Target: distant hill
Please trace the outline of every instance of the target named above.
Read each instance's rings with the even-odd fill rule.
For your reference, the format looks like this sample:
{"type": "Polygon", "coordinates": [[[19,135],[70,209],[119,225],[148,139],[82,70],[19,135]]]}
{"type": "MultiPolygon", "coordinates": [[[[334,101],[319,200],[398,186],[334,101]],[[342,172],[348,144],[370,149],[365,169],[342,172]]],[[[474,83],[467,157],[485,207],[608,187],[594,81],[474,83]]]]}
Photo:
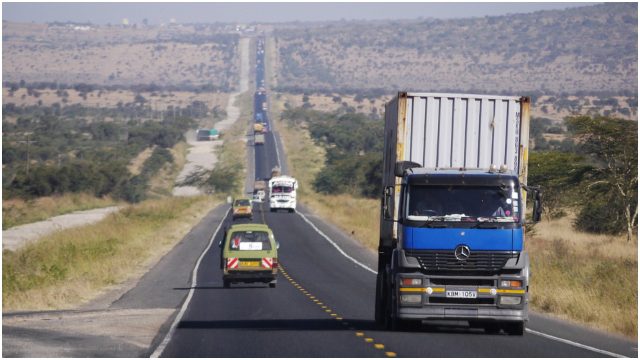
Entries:
{"type": "MultiPolygon", "coordinates": [[[[310,25],[300,24],[293,28],[291,24],[274,31],[277,49],[278,86],[283,90],[318,89],[332,90],[349,89],[418,90],[542,94],[637,94],[638,68],[637,3],[608,3],[602,5],[492,17],[446,20],[424,20],[373,22],[340,22],[310,25]]],[[[426,17],[430,14],[414,14],[426,17]]]]}
{"type": "Polygon", "coordinates": [[[115,86],[149,85],[177,87],[183,89],[193,89],[205,86],[211,89],[230,91],[237,82],[238,70],[237,53],[238,35],[212,25],[133,26],[99,26],[88,24],[56,23],[44,24],[3,22],[3,70],[3,81],[35,83],[40,82],[57,82],[65,84],[75,84],[80,83],[115,86]]]}

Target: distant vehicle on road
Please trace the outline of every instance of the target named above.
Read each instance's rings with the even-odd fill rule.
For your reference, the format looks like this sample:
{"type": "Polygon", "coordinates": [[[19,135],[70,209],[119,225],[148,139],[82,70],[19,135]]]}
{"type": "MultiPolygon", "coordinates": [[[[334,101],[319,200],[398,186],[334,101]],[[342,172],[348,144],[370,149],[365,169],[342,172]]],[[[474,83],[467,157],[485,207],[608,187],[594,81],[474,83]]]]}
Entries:
{"type": "Polygon", "coordinates": [[[262,180],[257,180],[254,182],[253,199],[256,201],[262,202],[264,199],[266,195],[267,184],[266,181],[262,180]]]}
{"type": "Polygon", "coordinates": [[[231,226],[226,232],[221,247],[221,258],[220,265],[223,270],[223,288],[229,288],[231,283],[244,282],[242,283],[257,282],[268,283],[271,288],[276,287],[278,267],[278,256],[277,251],[279,246],[270,228],[264,224],[237,224],[231,226]]]}
{"type": "Polygon", "coordinates": [[[232,211],[232,219],[235,220],[239,218],[247,218],[252,219],[253,216],[251,199],[247,198],[238,198],[234,200],[232,211]]]}
{"type": "Polygon", "coordinates": [[[210,139],[210,130],[208,129],[198,129],[196,133],[197,142],[198,141],[209,141],[210,139]]]}
{"type": "Polygon", "coordinates": [[[264,145],[265,139],[265,138],[264,134],[260,133],[256,133],[254,136],[254,145],[264,145]]]}
{"type": "Polygon", "coordinates": [[[285,176],[280,176],[272,177],[269,181],[270,212],[274,212],[280,209],[284,209],[290,212],[294,212],[296,208],[297,198],[296,192],[298,185],[297,180],[292,177],[284,175],[285,176]]]}

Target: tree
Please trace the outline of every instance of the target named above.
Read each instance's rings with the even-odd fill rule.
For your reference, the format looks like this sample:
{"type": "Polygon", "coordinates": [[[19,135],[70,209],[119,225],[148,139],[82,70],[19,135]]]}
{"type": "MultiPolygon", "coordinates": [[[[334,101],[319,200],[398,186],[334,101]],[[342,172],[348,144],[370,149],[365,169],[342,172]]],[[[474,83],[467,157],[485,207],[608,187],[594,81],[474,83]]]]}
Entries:
{"type": "Polygon", "coordinates": [[[626,224],[627,240],[630,240],[637,223],[638,207],[637,197],[638,183],[637,166],[638,162],[637,145],[637,122],[599,116],[594,117],[584,116],[566,118],[566,123],[569,130],[575,134],[579,142],[579,149],[590,156],[596,161],[592,173],[593,179],[587,187],[595,190],[605,185],[612,190],[611,209],[615,211],[614,205],[618,205],[623,212],[626,224]]]}
{"type": "Polygon", "coordinates": [[[593,168],[584,162],[584,157],[577,154],[555,151],[535,151],[531,153],[529,160],[529,166],[528,183],[533,185],[540,186],[544,193],[544,213],[548,219],[561,217],[565,214],[563,208],[576,202],[581,201],[577,191],[585,176],[593,168]]]}

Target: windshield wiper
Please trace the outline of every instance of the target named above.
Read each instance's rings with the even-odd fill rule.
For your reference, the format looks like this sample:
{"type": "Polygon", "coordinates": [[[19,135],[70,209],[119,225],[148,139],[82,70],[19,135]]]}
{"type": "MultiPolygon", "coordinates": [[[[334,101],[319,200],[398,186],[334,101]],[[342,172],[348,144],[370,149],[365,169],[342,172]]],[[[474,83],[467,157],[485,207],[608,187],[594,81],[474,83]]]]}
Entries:
{"type": "Polygon", "coordinates": [[[478,222],[478,223],[471,227],[472,228],[492,229],[496,229],[500,228],[502,223],[498,222],[478,222]]]}
{"type": "Polygon", "coordinates": [[[427,228],[447,228],[448,226],[447,224],[439,223],[435,223],[432,221],[425,221],[418,227],[427,228]]]}

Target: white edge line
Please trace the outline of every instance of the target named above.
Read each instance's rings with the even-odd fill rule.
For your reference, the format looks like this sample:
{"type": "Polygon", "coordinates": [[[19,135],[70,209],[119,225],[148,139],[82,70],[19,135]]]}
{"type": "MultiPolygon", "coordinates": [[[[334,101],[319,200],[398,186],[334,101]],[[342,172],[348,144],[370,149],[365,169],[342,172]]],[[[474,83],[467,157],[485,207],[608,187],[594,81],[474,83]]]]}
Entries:
{"type": "Polygon", "coordinates": [[[194,292],[197,285],[197,273],[201,262],[205,255],[210,249],[216,236],[229,213],[228,209],[224,216],[221,220],[218,226],[212,235],[207,246],[198,259],[192,273],[192,280],[191,287],[186,299],[183,303],[179,313],[174,320],[169,330],[162,341],[150,356],[152,358],[159,358],[171,339],[178,325],[187,309],[194,292]]]}
{"type": "Polygon", "coordinates": [[[281,169],[282,171],[282,168],[280,159],[280,155],[278,147],[278,137],[275,136],[275,132],[274,134],[272,130],[272,134],[274,141],[276,152],[277,160],[278,164],[277,164],[281,169]]]}
{"type": "Polygon", "coordinates": [[[305,222],[306,222],[319,234],[332,245],[344,256],[348,259],[361,267],[366,270],[374,274],[377,274],[377,271],[374,270],[363,264],[355,259],[349,255],[344,251],[332,240],[325,234],[320,230],[309,220],[301,212],[297,212],[305,222]]]}
{"type": "Polygon", "coordinates": [[[561,338],[540,332],[533,330],[529,328],[526,328],[526,331],[535,335],[547,338],[560,342],[568,344],[576,347],[581,348],[598,353],[609,356],[619,358],[626,358],[626,356],[618,354],[586,345],[576,342],[562,338],[561,338]]]}
{"type": "MultiPolygon", "coordinates": [[[[605,355],[618,358],[626,358],[626,356],[603,350],[586,345],[562,338],[557,337],[530,329],[531,328],[526,328],[527,332],[553,340],[588,350],[605,355]]],[[[319,234],[340,252],[344,256],[348,259],[364,269],[373,273],[376,274],[378,272],[359,262],[342,250],[339,246],[320,230],[300,212],[295,212],[319,234]]],[[[273,134],[275,143],[278,163],[280,163],[280,157],[277,144],[277,137],[273,134]]]]}

